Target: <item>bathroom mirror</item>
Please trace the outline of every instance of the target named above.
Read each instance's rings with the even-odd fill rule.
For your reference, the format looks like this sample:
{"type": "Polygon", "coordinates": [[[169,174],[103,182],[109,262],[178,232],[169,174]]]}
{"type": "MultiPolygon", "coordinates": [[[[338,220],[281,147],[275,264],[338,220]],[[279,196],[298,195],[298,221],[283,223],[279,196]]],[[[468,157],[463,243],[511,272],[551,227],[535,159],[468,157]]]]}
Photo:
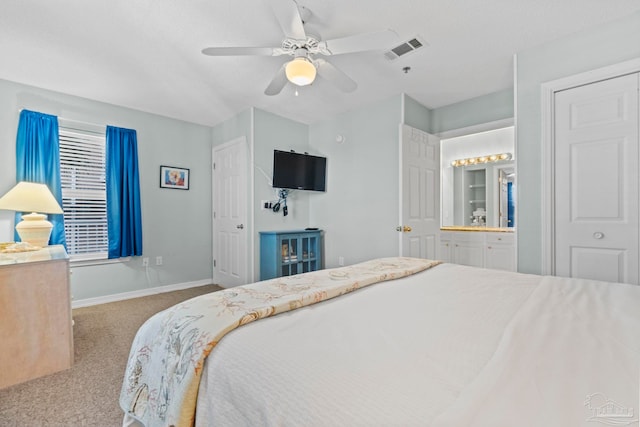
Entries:
{"type": "Polygon", "coordinates": [[[509,127],[495,130],[442,140],[441,151],[442,162],[441,169],[441,200],[442,204],[441,221],[442,226],[466,226],[515,227],[516,185],[515,162],[513,158],[514,140],[514,127],[509,127]]]}
{"type": "Polygon", "coordinates": [[[498,227],[515,227],[515,200],[516,196],[515,177],[515,168],[511,165],[506,165],[503,167],[498,168],[498,186],[499,190],[498,195],[498,227]]]}

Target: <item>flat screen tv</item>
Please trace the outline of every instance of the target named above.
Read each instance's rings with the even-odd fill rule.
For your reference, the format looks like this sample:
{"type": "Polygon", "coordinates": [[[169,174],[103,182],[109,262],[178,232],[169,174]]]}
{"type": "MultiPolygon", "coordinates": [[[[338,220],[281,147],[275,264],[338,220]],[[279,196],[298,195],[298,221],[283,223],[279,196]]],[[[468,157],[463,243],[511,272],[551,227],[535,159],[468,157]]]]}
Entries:
{"type": "Polygon", "coordinates": [[[326,158],[322,157],[288,151],[274,150],[273,173],[273,187],[276,188],[305,190],[318,191],[325,191],[326,187],[326,158]]]}

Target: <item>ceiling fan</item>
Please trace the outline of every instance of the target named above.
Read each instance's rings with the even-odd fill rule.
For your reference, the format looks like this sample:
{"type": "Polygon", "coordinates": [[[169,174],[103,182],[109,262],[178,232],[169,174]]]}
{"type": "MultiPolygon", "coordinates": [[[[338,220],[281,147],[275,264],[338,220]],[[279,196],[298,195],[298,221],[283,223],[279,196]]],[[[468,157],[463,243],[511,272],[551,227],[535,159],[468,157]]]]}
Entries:
{"type": "Polygon", "coordinates": [[[202,50],[203,54],[211,56],[241,56],[246,55],[269,56],[293,56],[291,60],[283,64],[267,87],[264,93],[271,96],[279,94],[286,84],[290,82],[298,86],[310,85],[315,79],[317,75],[329,81],[342,91],[351,92],[357,88],[357,83],[346,74],[324,59],[317,56],[328,56],[372,50],[381,50],[397,40],[397,34],[392,30],[387,30],[350,36],[329,40],[322,40],[317,36],[306,33],[301,10],[306,15],[310,14],[307,8],[301,7],[293,0],[266,0],[272,9],[284,33],[285,37],[280,47],[209,47],[202,50]]]}

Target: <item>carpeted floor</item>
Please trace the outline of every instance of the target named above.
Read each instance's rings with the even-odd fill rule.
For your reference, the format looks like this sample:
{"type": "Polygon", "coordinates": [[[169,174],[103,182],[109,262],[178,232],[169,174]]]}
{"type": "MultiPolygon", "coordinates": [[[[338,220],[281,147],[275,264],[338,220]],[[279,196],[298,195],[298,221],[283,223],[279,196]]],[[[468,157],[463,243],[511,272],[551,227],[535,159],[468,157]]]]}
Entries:
{"type": "Polygon", "coordinates": [[[122,425],[123,413],[118,405],[120,389],[131,343],[138,328],[153,314],[184,300],[221,289],[216,284],[132,299],[73,310],[74,326],[74,364],[71,369],[0,390],[0,427],[62,426],[66,427],[85,426],[113,427],[122,425]]]}

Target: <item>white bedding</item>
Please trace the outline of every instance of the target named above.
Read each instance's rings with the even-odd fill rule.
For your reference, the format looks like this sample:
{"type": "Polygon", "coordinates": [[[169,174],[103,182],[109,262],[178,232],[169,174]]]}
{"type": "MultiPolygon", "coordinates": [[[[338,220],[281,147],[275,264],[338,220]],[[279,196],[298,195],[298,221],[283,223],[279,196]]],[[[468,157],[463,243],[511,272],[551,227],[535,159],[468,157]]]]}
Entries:
{"type": "Polygon", "coordinates": [[[556,427],[591,425],[638,425],[640,345],[640,288],[636,286],[552,277],[546,277],[508,326],[495,354],[477,378],[462,393],[458,400],[442,414],[434,425],[443,427],[488,425],[493,426],[541,426],[556,427]]]}
{"type": "Polygon", "coordinates": [[[463,389],[474,380],[493,355],[506,326],[540,282],[541,277],[444,264],[413,276],[371,286],[346,296],[256,322],[235,330],[226,336],[207,359],[198,398],[197,426],[425,426],[457,399],[463,389]]]}
{"type": "Polygon", "coordinates": [[[206,360],[198,396],[196,426],[431,426],[438,427],[487,426],[561,426],[638,425],[640,374],[640,287],[635,286],[511,273],[449,264],[444,264],[405,278],[379,283],[343,296],[245,325],[227,334],[206,360]]]}

